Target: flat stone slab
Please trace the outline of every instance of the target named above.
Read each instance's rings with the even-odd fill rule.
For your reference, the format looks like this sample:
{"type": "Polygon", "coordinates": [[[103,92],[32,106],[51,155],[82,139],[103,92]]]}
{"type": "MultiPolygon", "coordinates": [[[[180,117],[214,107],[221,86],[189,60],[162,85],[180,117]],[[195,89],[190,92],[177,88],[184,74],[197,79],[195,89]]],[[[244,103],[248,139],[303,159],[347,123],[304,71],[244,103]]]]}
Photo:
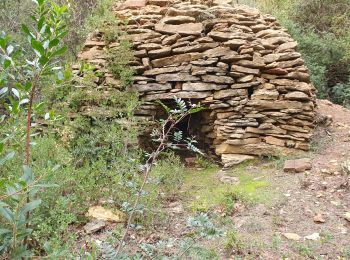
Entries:
{"type": "Polygon", "coordinates": [[[83,227],[86,233],[89,234],[94,233],[102,229],[106,226],[106,222],[102,220],[96,219],[95,219],[90,222],[89,222],[83,227]]]}
{"type": "Polygon", "coordinates": [[[117,7],[117,10],[134,9],[136,9],[147,6],[148,0],[128,0],[126,1],[117,7]]]}
{"type": "Polygon", "coordinates": [[[182,90],[187,91],[203,91],[218,90],[223,89],[227,87],[226,85],[220,85],[209,83],[195,82],[197,83],[184,83],[182,87],[182,90]]]}
{"type": "Polygon", "coordinates": [[[311,159],[307,158],[301,158],[303,159],[291,160],[287,160],[284,165],[284,169],[283,167],[284,172],[291,172],[298,173],[303,172],[312,168],[311,159]]]}
{"type": "Polygon", "coordinates": [[[223,163],[225,168],[234,166],[244,162],[247,161],[255,159],[255,157],[254,156],[239,154],[223,154],[221,157],[223,163]]]}
{"type": "Polygon", "coordinates": [[[200,36],[204,28],[202,23],[189,23],[176,25],[172,24],[159,23],[155,25],[155,31],[168,34],[178,34],[186,36],[191,35],[193,35],[200,36]]]}

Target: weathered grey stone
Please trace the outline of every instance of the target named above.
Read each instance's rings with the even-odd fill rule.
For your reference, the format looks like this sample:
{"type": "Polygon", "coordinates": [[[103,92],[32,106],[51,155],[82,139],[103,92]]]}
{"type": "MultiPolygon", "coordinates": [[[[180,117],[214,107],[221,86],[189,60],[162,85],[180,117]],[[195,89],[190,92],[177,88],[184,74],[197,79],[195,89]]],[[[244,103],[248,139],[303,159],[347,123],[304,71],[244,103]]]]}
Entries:
{"type": "Polygon", "coordinates": [[[283,76],[283,78],[291,79],[295,79],[303,82],[309,83],[310,81],[310,75],[307,73],[300,72],[296,71],[292,72],[291,72],[283,76]]]}
{"type": "Polygon", "coordinates": [[[310,132],[310,128],[309,128],[305,126],[306,127],[301,127],[289,125],[281,125],[281,128],[286,130],[295,132],[308,133],[310,132]]]}
{"type": "Polygon", "coordinates": [[[298,58],[299,59],[284,61],[278,62],[277,64],[279,68],[290,68],[298,66],[304,65],[304,61],[302,59],[298,58]]]}
{"type": "Polygon", "coordinates": [[[182,91],[178,91],[180,92],[176,92],[176,94],[172,93],[168,93],[156,94],[148,95],[143,98],[144,101],[165,100],[168,99],[173,99],[175,95],[177,98],[188,99],[203,99],[211,95],[213,93],[209,92],[194,92],[182,91]]]}
{"type": "Polygon", "coordinates": [[[220,85],[209,83],[195,82],[197,83],[184,83],[182,86],[182,90],[187,91],[206,91],[215,90],[219,90],[223,89],[227,87],[227,85],[220,85]]]}
{"type": "Polygon", "coordinates": [[[253,68],[261,68],[265,67],[266,64],[262,61],[254,60],[253,61],[247,60],[241,60],[236,63],[236,64],[244,67],[253,68]]]}
{"type": "Polygon", "coordinates": [[[174,65],[185,62],[189,62],[195,60],[197,60],[203,58],[204,55],[201,53],[188,53],[184,54],[181,54],[173,56],[170,58],[162,58],[154,60],[151,62],[154,67],[163,67],[169,65],[174,65]]]}
{"type": "Polygon", "coordinates": [[[224,43],[224,46],[226,46],[232,49],[233,50],[237,50],[239,47],[248,43],[246,40],[238,39],[232,39],[234,40],[230,40],[224,43]]]}
{"type": "Polygon", "coordinates": [[[303,159],[292,160],[288,160],[285,162],[283,170],[286,172],[294,172],[296,173],[303,172],[312,168],[312,164],[310,159],[308,158],[301,158],[303,159]]]}
{"type": "Polygon", "coordinates": [[[178,82],[195,81],[197,81],[201,78],[196,77],[186,73],[178,73],[176,74],[161,74],[156,76],[156,81],[161,82],[172,82],[170,81],[178,82]]]}
{"type": "Polygon", "coordinates": [[[159,23],[155,25],[155,31],[168,34],[172,34],[189,35],[195,35],[200,36],[204,28],[203,27],[202,23],[189,23],[176,25],[172,24],[159,23]]]}
{"type": "Polygon", "coordinates": [[[142,42],[151,39],[152,39],[163,36],[159,33],[155,32],[151,31],[153,32],[138,34],[133,34],[127,35],[123,37],[121,37],[121,40],[125,39],[134,42],[142,42]]]}
{"type": "Polygon", "coordinates": [[[236,145],[234,146],[240,145],[253,144],[260,143],[262,139],[254,137],[252,138],[247,138],[235,139],[227,140],[226,143],[232,145],[236,145]]]}
{"type": "Polygon", "coordinates": [[[244,39],[245,37],[241,33],[229,32],[225,32],[213,31],[211,32],[207,35],[215,40],[220,41],[225,41],[225,42],[229,40],[236,39],[244,39]]]}
{"type": "Polygon", "coordinates": [[[238,53],[234,52],[231,52],[227,53],[220,59],[222,62],[231,63],[243,60],[250,60],[252,58],[251,55],[247,54],[243,55],[239,55],[238,53]]]}
{"type": "Polygon", "coordinates": [[[208,66],[216,64],[218,60],[218,58],[210,58],[206,60],[201,60],[191,61],[191,64],[201,66],[208,66]]]}
{"type": "Polygon", "coordinates": [[[194,75],[204,75],[212,73],[216,73],[216,75],[224,74],[225,76],[226,72],[226,71],[218,67],[210,67],[196,66],[192,66],[191,71],[193,76],[194,75]]]}
{"type": "Polygon", "coordinates": [[[162,41],[162,45],[170,45],[174,44],[177,40],[181,38],[181,35],[179,34],[173,34],[173,35],[165,37],[162,41]]]}
{"type": "Polygon", "coordinates": [[[158,50],[153,50],[148,52],[150,58],[155,59],[167,56],[171,53],[172,49],[169,47],[164,47],[166,48],[156,49],[158,50]]]}
{"type": "Polygon", "coordinates": [[[177,72],[181,71],[182,72],[189,72],[191,67],[190,65],[187,65],[183,66],[176,66],[172,67],[156,68],[149,70],[146,71],[142,74],[148,76],[152,76],[162,74],[177,72]]]}
{"type": "Polygon", "coordinates": [[[284,147],[286,142],[285,140],[277,138],[270,136],[268,136],[264,138],[264,141],[268,144],[270,144],[284,147]]]}
{"type": "Polygon", "coordinates": [[[278,60],[276,61],[284,61],[293,60],[298,58],[301,57],[301,54],[296,52],[288,52],[286,53],[280,53],[280,56],[278,60]]]}
{"type": "Polygon", "coordinates": [[[247,95],[247,91],[244,89],[228,89],[224,90],[216,91],[214,94],[214,99],[221,99],[229,97],[238,96],[243,96],[247,95]]]}
{"type": "Polygon", "coordinates": [[[153,83],[149,83],[144,85],[138,84],[134,84],[132,85],[132,89],[137,91],[140,92],[158,91],[169,90],[172,88],[170,84],[163,84],[153,83]]]}
{"type": "Polygon", "coordinates": [[[194,17],[186,16],[177,16],[173,17],[166,17],[161,20],[162,23],[169,24],[177,25],[187,23],[193,23],[195,22],[195,18],[194,17]]]}
{"type": "Polygon", "coordinates": [[[204,82],[208,82],[220,84],[232,84],[234,83],[234,79],[230,78],[232,77],[224,76],[207,75],[201,77],[204,82]]]}
{"type": "Polygon", "coordinates": [[[275,62],[279,60],[281,56],[281,54],[277,53],[272,53],[274,54],[269,54],[262,57],[266,64],[267,63],[271,63],[275,62]]]}
{"type": "Polygon", "coordinates": [[[260,73],[259,69],[255,69],[243,67],[242,66],[232,65],[231,70],[232,71],[240,72],[250,74],[257,75],[261,74],[260,73]]]}
{"type": "Polygon", "coordinates": [[[240,78],[237,79],[237,82],[240,83],[246,83],[252,81],[254,79],[254,75],[248,75],[244,76],[240,78]]]}
{"type": "Polygon", "coordinates": [[[147,4],[150,5],[154,5],[163,7],[168,5],[169,3],[169,1],[167,0],[147,0],[147,4]]]}
{"type": "Polygon", "coordinates": [[[232,52],[230,49],[231,48],[225,47],[216,47],[216,48],[209,50],[208,50],[203,53],[204,55],[204,56],[212,58],[217,57],[224,56],[232,52]]]}
{"type": "Polygon", "coordinates": [[[276,101],[258,100],[250,100],[248,103],[249,105],[258,109],[265,110],[278,110],[290,108],[296,109],[300,109],[303,108],[303,104],[299,102],[295,101],[276,101]]]}
{"type": "Polygon", "coordinates": [[[162,45],[161,44],[153,43],[144,43],[146,44],[142,44],[138,46],[138,49],[140,49],[148,51],[160,49],[162,48],[162,45]]]}
{"type": "Polygon", "coordinates": [[[137,9],[146,6],[147,2],[147,0],[128,0],[123,3],[117,6],[117,10],[133,9],[137,9]]]}
{"type": "Polygon", "coordinates": [[[279,92],[275,90],[271,90],[259,89],[256,91],[255,91],[251,97],[252,100],[277,100],[278,96],[279,96],[279,92]]]}
{"type": "Polygon", "coordinates": [[[251,87],[260,85],[261,83],[257,81],[253,81],[255,82],[242,83],[238,84],[238,83],[231,85],[231,88],[235,89],[244,88],[249,88],[251,87]]]}
{"type": "Polygon", "coordinates": [[[310,97],[306,94],[304,92],[294,91],[292,92],[290,92],[285,95],[285,99],[292,100],[309,101],[310,99],[310,97]]]}
{"type": "Polygon", "coordinates": [[[315,91],[315,88],[310,84],[293,80],[287,79],[272,79],[274,80],[270,80],[270,83],[280,86],[282,86],[279,90],[285,89],[286,90],[301,91],[307,93],[314,91],[315,91]]]}
{"type": "Polygon", "coordinates": [[[187,46],[183,47],[175,48],[173,49],[173,53],[176,54],[192,52],[202,52],[209,49],[212,49],[218,46],[218,43],[202,43],[200,44],[187,46]]]}
{"type": "Polygon", "coordinates": [[[289,42],[288,42],[280,45],[276,50],[278,52],[283,52],[290,49],[294,49],[298,46],[297,42],[293,41],[289,42]]]}
{"type": "Polygon", "coordinates": [[[231,145],[226,143],[222,143],[216,147],[216,154],[220,155],[225,154],[236,154],[257,155],[257,156],[266,155],[278,156],[285,155],[291,155],[298,154],[298,150],[293,149],[289,148],[272,145],[264,143],[251,144],[243,145],[231,145]]]}

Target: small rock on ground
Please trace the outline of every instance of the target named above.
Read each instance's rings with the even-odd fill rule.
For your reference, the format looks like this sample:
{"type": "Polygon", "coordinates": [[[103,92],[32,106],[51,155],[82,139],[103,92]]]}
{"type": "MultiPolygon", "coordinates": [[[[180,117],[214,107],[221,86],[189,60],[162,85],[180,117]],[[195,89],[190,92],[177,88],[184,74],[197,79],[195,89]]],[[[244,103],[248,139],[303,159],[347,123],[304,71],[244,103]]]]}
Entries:
{"type": "Polygon", "coordinates": [[[313,234],[306,236],[305,237],[306,240],[318,240],[320,237],[319,233],[313,233],[313,234]]]}
{"type": "Polygon", "coordinates": [[[235,185],[239,184],[240,182],[239,178],[227,175],[226,175],[224,171],[219,171],[217,174],[217,178],[223,183],[227,183],[235,185]]]}
{"type": "Polygon", "coordinates": [[[350,212],[346,212],[344,217],[345,217],[346,220],[350,222],[350,212]]]}
{"type": "Polygon", "coordinates": [[[303,172],[312,168],[311,160],[308,158],[303,158],[301,159],[291,160],[287,160],[284,165],[284,169],[283,167],[284,172],[291,172],[298,173],[303,172]]]}
{"type": "Polygon", "coordinates": [[[241,163],[249,160],[253,160],[255,157],[249,155],[233,154],[223,154],[222,157],[222,161],[224,164],[224,168],[229,168],[235,165],[237,165],[241,163]]]}
{"type": "Polygon", "coordinates": [[[324,223],[327,221],[323,218],[322,214],[319,214],[315,215],[313,219],[315,223],[324,223]]]}
{"type": "Polygon", "coordinates": [[[90,207],[86,216],[101,220],[106,221],[116,222],[118,223],[125,222],[126,218],[126,215],[122,212],[118,210],[114,210],[106,209],[101,206],[92,206],[94,207],[90,207]]]}
{"type": "Polygon", "coordinates": [[[89,234],[94,233],[104,228],[106,225],[105,221],[96,219],[95,219],[90,222],[87,223],[84,227],[84,229],[88,235],[89,234]]]}
{"type": "Polygon", "coordinates": [[[298,234],[292,233],[283,233],[283,236],[290,240],[299,241],[301,238],[298,234]]]}

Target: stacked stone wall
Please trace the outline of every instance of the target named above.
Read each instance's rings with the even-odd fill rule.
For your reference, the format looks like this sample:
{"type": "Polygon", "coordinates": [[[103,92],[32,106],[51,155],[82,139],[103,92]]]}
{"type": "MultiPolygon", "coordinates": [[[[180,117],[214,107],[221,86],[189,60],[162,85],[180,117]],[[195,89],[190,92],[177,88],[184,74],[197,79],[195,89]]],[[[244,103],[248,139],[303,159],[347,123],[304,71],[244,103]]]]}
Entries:
{"type": "MultiPolygon", "coordinates": [[[[225,160],[232,154],[251,155],[278,155],[282,153],[293,153],[299,150],[309,151],[309,141],[312,135],[315,112],[315,90],[310,81],[309,73],[300,54],[296,50],[298,45],[273,17],[260,14],[258,10],[239,5],[211,2],[207,4],[202,4],[180,1],[150,0],[129,2],[117,7],[115,11],[118,19],[128,21],[123,38],[131,42],[135,57],[131,64],[136,72],[132,89],[138,91],[144,103],[137,113],[141,117],[155,118],[160,112],[160,108],[153,103],[157,100],[167,101],[176,96],[195,103],[199,102],[208,109],[203,113],[199,129],[199,134],[207,147],[213,150],[225,160]]],[[[80,58],[85,59],[101,67],[105,66],[106,62],[103,52],[107,45],[98,38],[92,38],[86,43],[80,58]]],[[[108,72],[104,83],[111,84],[118,84],[108,72]]],[[[108,48],[119,45],[113,42],[108,48]]]]}

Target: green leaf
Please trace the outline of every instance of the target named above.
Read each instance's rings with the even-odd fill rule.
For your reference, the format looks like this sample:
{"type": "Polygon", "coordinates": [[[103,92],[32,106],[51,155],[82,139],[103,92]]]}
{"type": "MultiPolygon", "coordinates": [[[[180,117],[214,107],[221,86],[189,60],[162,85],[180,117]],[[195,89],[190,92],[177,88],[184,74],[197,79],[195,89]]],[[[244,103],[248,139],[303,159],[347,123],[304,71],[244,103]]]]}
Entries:
{"type": "Polygon", "coordinates": [[[45,40],[47,41],[44,41],[43,46],[45,50],[47,50],[49,46],[50,41],[49,40],[45,40]]]}
{"type": "Polygon", "coordinates": [[[31,41],[31,46],[32,46],[34,50],[38,51],[41,55],[42,57],[45,53],[45,50],[42,44],[38,41],[33,38],[31,41]]]}
{"type": "Polygon", "coordinates": [[[192,114],[197,113],[206,109],[202,107],[193,107],[195,108],[190,108],[188,111],[189,114],[192,114]]]}
{"type": "Polygon", "coordinates": [[[16,88],[12,88],[11,90],[14,95],[19,99],[20,97],[20,93],[19,92],[16,88]]]}
{"type": "Polygon", "coordinates": [[[25,205],[20,211],[20,213],[19,211],[20,216],[25,216],[26,213],[32,211],[39,206],[42,202],[42,200],[40,199],[36,200],[35,200],[26,204],[25,205]]]}
{"type": "Polygon", "coordinates": [[[62,71],[59,71],[57,74],[57,76],[58,80],[62,81],[64,79],[64,75],[63,75],[62,71]]]}
{"type": "Polygon", "coordinates": [[[8,87],[3,87],[5,88],[0,89],[0,96],[1,96],[8,92],[8,87]]]}
{"type": "Polygon", "coordinates": [[[32,170],[29,166],[25,165],[23,167],[23,176],[20,178],[23,180],[27,183],[31,183],[33,179],[33,174],[32,170]]]}
{"type": "Polygon", "coordinates": [[[14,215],[12,211],[8,208],[0,207],[0,216],[4,217],[6,219],[11,223],[14,223],[15,219],[14,221],[14,215]]]}
{"type": "Polygon", "coordinates": [[[61,48],[56,51],[51,55],[53,56],[60,56],[64,54],[65,54],[68,49],[67,46],[65,46],[61,48]]]}
{"type": "Polygon", "coordinates": [[[11,233],[11,230],[7,229],[0,229],[0,236],[1,236],[5,234],[11,233]]]}
{"type": "Polygon", "coordinates": [[[15,152],[13,151],[9,153],[4,157],[0,158],[0,165],[4,165],[7,161],[11,160],[15,155],[15,152]]]}
{"type": "Polygon", "coordinates": [[[4,69],[5,69],[9,68],[11,64],[11,60],[7,59],[5,59],[4,63],[3,67],[4,65],[4,69]]]}
{"type": "Polygon", "coordinates": [[[29,29],[26,25],[22,24],[22,31],[26,34],[28,34],[26,35],[32,38],[34,37],[32,33],[31,33],[29,29]]]}
{"type": "Polygon", "coordinates": [[[42,31],[41,30],[43,26],[45,21],[45,17],[44,16],[40,18],[37,25],[38,31],[42,31]]]}
{"type": "Polygon", "coordinates": [[[60,39],[55,38],[57,39],[52,39],[54,40],[50,41],[49,46],[50,49],[58,45],[60,41],[58,40],[60,39]]]}
{"type": "Polygon", "coordinates": [[[38,188],[55,188],[60,186],[56,184],[36,184],[38,185],[34,185],[33,187],[38,188]]]}
{"type": "Polygon", "coordinates": [[[28,83],[27,81],[24,87],[26,91],[29,91],[32,87],[32,83],[28,81],[28,83]]]}
{"type": "Polygon", "coordinates": [[[4,49],[6,49],[6,47],[11,40],[11,37],[8,35],[0,35],[0,46],[4,49]]]}
{"type": "Polygon", "coordinates": [[[40,65],[42,65],[43,66],[49,62],[49,59],[44,55],[42,55],[39,60],[40,65]]]}
{"type": "Polygon", "coordinates": [[[9,55],[14,51],[14,47],[11,45],[9,45],[6,49],[7,54],[9,55]]]}
{"type": "Polygon", "coordinates": [[[0,207],[8,207],[8,204],[4,203],[5,202],[0,201],[0,207]]]}

